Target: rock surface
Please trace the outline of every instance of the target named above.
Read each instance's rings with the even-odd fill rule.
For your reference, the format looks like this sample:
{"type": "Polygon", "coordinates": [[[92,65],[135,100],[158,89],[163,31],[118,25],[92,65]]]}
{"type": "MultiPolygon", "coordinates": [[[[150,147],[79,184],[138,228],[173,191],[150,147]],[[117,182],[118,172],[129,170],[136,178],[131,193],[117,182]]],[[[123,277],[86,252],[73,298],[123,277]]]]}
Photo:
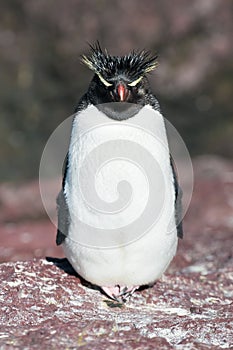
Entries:
{"type": "Polygon", "coordinates": [[[96,349],[233,349],[233,168],[232,164],[218,159],[202,158],[194,163],[196,178],[194,193],[190,209],[185,218],[185,238],[180,242],[177,255],[163,278],[151,288],[138,291],[125,304],[113,303],[97,290],[83,281],[75,274],[65,259],[58,259],[63,254],[53,246],[55,230],[44,218],[32,221],[28,214],[26,221],[11,223],[9,214],[0,228],[2,250],[9,249],[0,266],[0,349],[96,349]],[[27,260],[36,256],[45,258],[27,260]],[[19,239],[24,231],[24,240],[19,239]],[[14,261],[21,258],[28,261],[14,261]],[[44,253],[51,257],[46,259],[44,253]]]}
{"type": "Polygon", "coordinates": [[[24,349],[55,349],[73,349],[77,348],[94,349],[170,349],[174,347],[178,349],[192,348],[199,349],[215,349],[224,348],[228,349],[232,346],[233,314],[232,294],[233,272],[232,268],[225,266],[217,271],[210,271],[203,273],[193,272],[188,270],[166,275],[163,281],[158,281],[153,288],[137,292],[128,302],[123,305],[109,302],[99,291],[84,286],[76,276],[69,275],[60,268],[64,265],[64,261],[47,262],[46,260],[38,260],[31,262],[5,263],[1,265],[1,290],[0,297],[1,315],[0,338],[1,349],[19,348],[24,349]]]}

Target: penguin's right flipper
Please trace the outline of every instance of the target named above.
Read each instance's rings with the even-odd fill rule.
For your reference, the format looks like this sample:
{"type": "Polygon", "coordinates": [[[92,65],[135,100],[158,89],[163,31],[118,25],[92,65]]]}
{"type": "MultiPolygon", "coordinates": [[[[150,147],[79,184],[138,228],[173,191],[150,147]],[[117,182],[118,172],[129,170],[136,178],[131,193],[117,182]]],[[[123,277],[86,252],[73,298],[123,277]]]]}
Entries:
{"type": "MultiPolygon", "coordinates": [[[[58,195],[57,200],[58,225],[57,232],[56,240],[56,244],[59,245],[63,243],[69,231],[70,218],[68,206],[66,200],[64,193],[64,191],[66,180],[67,172],[69,165],[69,153],[67,153],[64,163],[63,172],[62,188],[58,195]]],[[[85,94],[80,100],[75,110],[75,116],[80,111],[87,107],[89,102],[87,94],[85,94]]]]}
{"type": "Polygon", "coordinates": [[[56,240],[56,244],[58,245],[62,244],[68,234],[69,222],[70,222],[69,217],[69,212],[68,208],[63,191],[63,189],[62,189],[59,194],[57,198],[57,202],[58,220],[58,224],[56,240]]]}

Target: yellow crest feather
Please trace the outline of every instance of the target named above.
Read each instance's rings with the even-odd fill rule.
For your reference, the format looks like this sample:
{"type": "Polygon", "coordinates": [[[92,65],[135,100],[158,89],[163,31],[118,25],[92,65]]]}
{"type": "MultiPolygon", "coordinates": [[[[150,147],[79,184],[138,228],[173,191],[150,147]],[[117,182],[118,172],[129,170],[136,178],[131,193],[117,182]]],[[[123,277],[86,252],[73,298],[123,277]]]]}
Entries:
{"type": "Polygon", "coordinates": [[[87,58],[88,57],[84,55],[81,57],[81,61],[90,69],[95,72],[96,71],[94,65],[93,67],[93,63],[87,58]]]}

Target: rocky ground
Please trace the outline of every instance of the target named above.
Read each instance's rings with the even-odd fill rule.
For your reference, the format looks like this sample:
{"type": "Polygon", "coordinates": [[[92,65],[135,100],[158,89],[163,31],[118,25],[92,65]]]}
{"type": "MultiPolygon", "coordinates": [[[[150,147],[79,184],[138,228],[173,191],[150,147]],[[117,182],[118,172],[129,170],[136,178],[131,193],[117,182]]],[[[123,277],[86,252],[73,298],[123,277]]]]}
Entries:
{"type": "Polygon", "coordinates": [[[61,250],[54,246],[55,228],[46,218],[38,199],[39,191],[36,183],[18,186],[4,184],[0,186],[1,219],[0,234],[1,239],[0,256],[1,285],[0,290],[0,349],[111,349],[233,349],[233,164],[221,159],[210,157],[203,157],[194,161],[195,185],[191,205],[184,222],[185,236],[180,242],[177,255],[163,278],[156,283],[154,287],[136,292],[126,304],[114,303],[109,300],[96,289],[78,278],[64,259],[61,250]]]}

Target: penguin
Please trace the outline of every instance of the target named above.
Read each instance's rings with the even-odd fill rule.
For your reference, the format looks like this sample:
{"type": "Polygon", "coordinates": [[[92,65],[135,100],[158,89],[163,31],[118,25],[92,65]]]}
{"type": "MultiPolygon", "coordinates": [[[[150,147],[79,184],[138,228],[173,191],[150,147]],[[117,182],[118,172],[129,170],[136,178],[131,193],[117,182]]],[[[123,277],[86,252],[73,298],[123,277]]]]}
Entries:
{"type": "MultiPolygon", "coordinates": [[[[165,122],[158,100],[151,91],[147,75],[157,67],[157,55],[153,55],[147,51],[133,51],[124,56],[114,56],[102,49],[98,41],[96,45],[90,45],[90,54],[82,57],[82,61],[94,74],[89,86],[88,90],[80,100],[75,110],[68,153],[66,158],[62,184],[62,188],[57,198],[58,223],[56,245],[62,245],[65,255],[77,273],[88,282],[99,287],[111,299],[124,301],[136,290],[141,286],[152,286],[165,271],[176,253],[179,238],[183,238],[182,217],[182,192],[178,182],[174,164],[169,147],[165,122]],[[164,205],[159,202],[157,208],[153,208],[153,198],[157,198],[160,190],[157,185],[159,169],[147,163],[151,185],[155,188],[152,196],[150,214],[143,219],[148,225],[149,229],[145,232],[140,232],[141,227],[137,222],[134,226],[125,224],[126,232],[131,238],[126,242],[119,224],[125,225],[122,217],[116,211],[114,215],[107,215],[101,220],[94,210],[81,198],[87,194],[93,184],[83,186],[82,181],[94,181],[96,168],[93,164],[96,160],[95,156],[84,171],[83,176],[79,183],[79,164],[85,164],[84,154],[87,147],[94,149],[97,144],[114,157],[117,146],[111,147],[111,143],[106,142],[106,150],[104,140],[110,141],[113,137],[116,141],[124,138],[123,147],[120,152],[127,153],[129,142],[136,144],[140,139],[147,148],[146,159],[148,152],[156,152],[157,164],[162,170],[162,179],[165,183],[164,205]],[[114,227],[114,237],[110,235],[105,235],[106,241],[110,236],[114,244],[103,244],[103,239],[99,245],[89,244],[88,237],[97,237],[99,228],[104,223],[108,227],[114,227]],[[144,130],[146,126],[161,138],[164,147],[158,147],[149,141],[150,137],[145,135],[144,130]],[[92,123],[100,127],[98,136],[93,136],[89,130],[93,130],[92,123]],[[156,224],[150,226],[148,222],[161,211],[160,204],[163,209],[162,214],[155,220],[156,224]],[[83,225],[81,220],[85,217],[92,223],[92,227],[83,225]]],[[[111,178],[116,180],[122,176],[122,167],[117,167],[102,173],[99,183],[103,193],[107,196],[106,182],[111,178]]],[[[140,207],[144,194],[136,200],[136,208],[140,207]]],[[[104,208],[108,211],[112,204],[106,201],[104,208]]],[[[120,193],[127,196],[127,189],[120,193]]],[[[133,170],[129,175],[137,177],[133,170]]],[[[139,157],[144,158],[143,151],[139,157]]],[[[135,157],[138,153],[136,145],[135,157]]]]}

